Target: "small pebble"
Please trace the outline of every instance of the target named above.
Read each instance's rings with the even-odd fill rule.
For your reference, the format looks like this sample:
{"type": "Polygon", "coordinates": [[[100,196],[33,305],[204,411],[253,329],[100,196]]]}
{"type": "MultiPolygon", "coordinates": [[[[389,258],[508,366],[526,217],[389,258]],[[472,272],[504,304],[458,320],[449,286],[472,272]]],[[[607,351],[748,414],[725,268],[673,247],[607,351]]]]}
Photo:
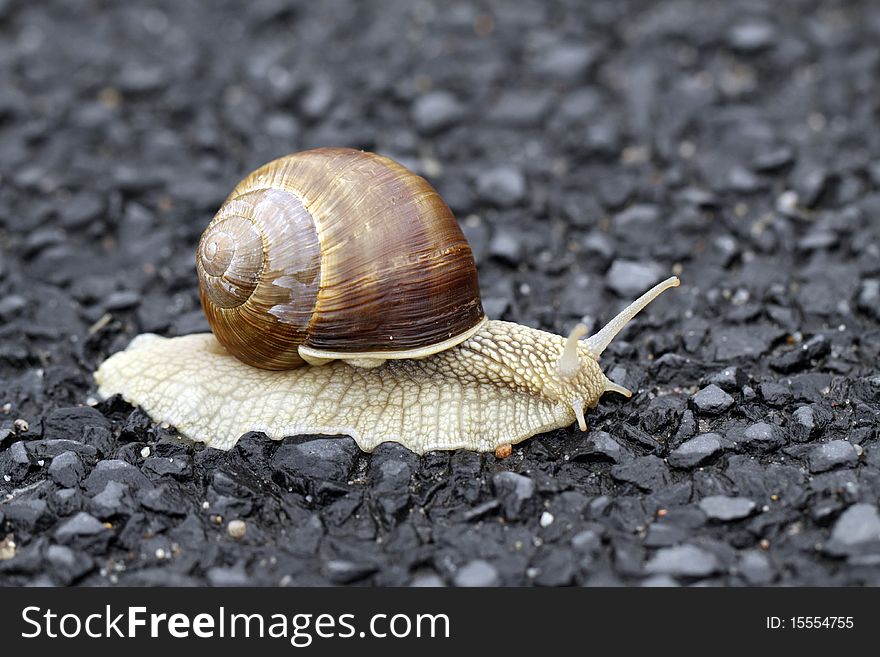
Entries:
{"type": "Polygon", "coordinates": [[[606,275],[607,286],[619,296],[626,298],[630,298],[642,293],[662,280],[664,272],[658,264],[649,262],[640,262],[618,259],[613,262],[606,275]]]}
{"type": "Polygon", "coordinates": [[[736,520],[744,518],[750,515],[754,510],[756,505],[752,500],[741,497],[730,497],[721,495],[704,497],[699,504],[700,509],[712,520],[725,521],[736,520]]]}
{"type": "Polygon", "coordinates": [[[456,98],[453,94],[445,91],[433,91],[417,99],[413,106],[412,113],[413,120],[420,133],[431,134],[452,126],[463,116],[465,108],[456,98]]]}
{"type": "Polygon", "coordinates": [[[523,475],[511,472],[505,471],[496,473],[492,479],[493,486],[496,495],[501,502],[504,510],[505,517],[512,519],[519,517],[524,506],[535,494],[535,485],[533,480],[523,475]]]}
{"type": "Polygon", "coordinates": [[[718,386],[714,384],[710,384],[693,396],[692,400],[695,408],[701,413],[709,415],[717,415],[726,411],[734,404],[734,399],[727,393],[718,386]]]}
{"type": "Polygon", "coordinates": [[[526,179],[522,172],[516,167],[509,165],[505,165],[483,171],[477,178],[477,190],[481,199],[485,201],[501,207],[512,207],[524,199],[526,191],[526,179]]]}
{"type": "Polygon", "coordinates": [[[460,568],[455,574],[453,578],[454,585],[458,587],[491,587],[498,586],[500,582],[500,577],[496,568],[490,563],[482,559],[478,559],[469,562],[460,568]]]}
{"type": "Polygon", "coordinates": [[[76,486],[83,478],[85,470],[82,460],[74,451],[66,451],[53,458],[51,463],[48,469],[49,475],[55,482],[64,487],[69,488],[76,486]]]}
{"type": "Polygon", "coordinates": [[[750,585],[755,586],[764,585],[770,583],[773,579],[773,570],[769,559],[765,553],[758,550],[751,549],[744,552],[740,558],[737,567],[738,571],[750,585]]]}
{"type": "Polygon", "coordinates": [[[16,555],[16,546],[14,534],[9,533],[0,542],[0,561],[3,561],[11,559],[16,555]]]}
{"type": "Polygon", "coordinates": [[[745,373],[738,367],[732,366],[724,369],[710,376],[707,382],[716,386],[727,392],[733,392],[738,390],[743,387],[747,379],[745,373]]]}
{"type": "Polygon", "coordinates": [[[729,31],[728,38],[731,46],[743,52],[755,52],[769,47],[776,41],[776,28],[770,23],[762,21],[747,21],[736,25],[729,31]]]}
{"type": "Polygon", "coordinates": [[[699,435],[687,441],[671,452],[668,458],[670,465],[681,468],[691,468],[704,463],[722,451],[721,436],[716,433],[708,433],[699,435]]]}
{"type": "Polygon", "coordinates": [[[864,551],[877,553],[880,548],[880,516],[876,504],[858,503],[848,508],[838,519],[834,525],[829,542],[825,549],[833,554],[857,554],[864,551]]]}
{"type": "Polygon", "coordinates": [[[815,421],[813,408],[809,406],[802,406],[794,411],[792,415],[792,423],[790,427],[790,431],[794,439],[801,442],[805,442],[814,437],[817,433],[818,428],[815,421]]]}
{"type": "Polygon", "coordinates": [[[704,549],[691,545],[684,545],[662,548],[646,563],[645,571],[651,574],[664,574],[683,577],[704,577],[712,574],[719,570],[719,563],[716,556],[704,549]]]}
{"type": "Polygon", "coordinates": [[[242,539],[245,535],[247,530],[247,526],[245,522],[238,519],[230,521],[227,526],[227,531],[230,537],[237,540],[242,539]]]}
{"type": "Polygon", "coordinates": [[[740,443],[751,449],[755,449],[759,451],[769,451],[778,447],[783,444],[783,439],[780,435],[776,427],[765,422],[757,422],[747,427],[739,439],[740,443]]]}
{"type": "Polygon", "coordinates": [[[814,473],[819,473],[834,469],[843,466],[851,466],[858,462],[858,455],[855,448],[849,441],[843,440],[835,440],[820,445],[811,451],[809,455],[809,461],[810,471],[814,473]]]}

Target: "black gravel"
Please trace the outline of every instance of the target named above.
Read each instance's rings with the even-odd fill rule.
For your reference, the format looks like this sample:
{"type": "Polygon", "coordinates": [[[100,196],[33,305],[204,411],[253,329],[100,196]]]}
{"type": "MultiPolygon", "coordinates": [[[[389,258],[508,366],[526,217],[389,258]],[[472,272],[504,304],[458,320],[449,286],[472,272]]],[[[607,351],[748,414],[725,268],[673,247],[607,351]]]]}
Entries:
{"type": "Polygon", "coordinates": [[[880,4],[869,2],[548,1],[457,3],[396,1],[125,3],[0,0],[0,553],[0,583],[75,585],[609,585],[833,585],[880,584],[880,374],[880,85],[880,4]],[[517,445],[508,459],[470,452],[413,454],[394,444],[363,455],[350,439],[292,437],[278,444],[251,433],[228,453],[188,443],[120,400],[96,401],[91,371],[144,330],[175,336],[207,329],[198,305],[193,260],[196,239],[234,182],[258,165],[284,153],[321,145],[357,146],[390,155],[433,181],[460,219],[478,259],[484,304],[492,316],[564,333],[580,320],[597,329],[636,294],[679,267],[683,285],[657,302],[607,350],[602,362],[611,379],[637,392],[629,401],[609,394],[588,416],[590,434],[567,428],[517,445]]]}

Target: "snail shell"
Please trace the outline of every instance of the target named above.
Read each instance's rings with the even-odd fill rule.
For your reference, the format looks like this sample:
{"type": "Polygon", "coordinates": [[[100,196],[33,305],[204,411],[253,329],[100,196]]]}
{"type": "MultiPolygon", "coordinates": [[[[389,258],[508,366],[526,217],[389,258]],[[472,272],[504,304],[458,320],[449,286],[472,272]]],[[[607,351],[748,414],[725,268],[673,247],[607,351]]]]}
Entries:
{"type": "Polygon", "coordinates": [[[470,248],[452,212],[429,183],[387,157],[346,148],[320,148],[283,157],[258,168],[235,187],[201,237],[196,258],[201,304],[218,341],[239,360],[259,368],[281,370],[342,358],[363,366],[375,366],[387,359],[422,358],[457,345],[472,336],[485,321],[474,258],[470,248]]]}

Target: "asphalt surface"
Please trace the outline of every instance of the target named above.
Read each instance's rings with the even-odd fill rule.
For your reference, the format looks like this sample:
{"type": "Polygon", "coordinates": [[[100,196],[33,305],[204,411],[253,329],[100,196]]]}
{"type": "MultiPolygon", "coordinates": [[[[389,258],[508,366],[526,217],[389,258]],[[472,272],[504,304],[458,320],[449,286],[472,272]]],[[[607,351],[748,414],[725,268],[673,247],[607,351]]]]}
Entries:
{"type": "Polygon", "coordinates": [[[0,584],[112,585],[433,585],[879,585],[880,561],[880,325],[880,4],[868,2],[531,2],[501,3],[383,2],[125,3],[0,1],[0,584]],[[591,434],[572,427],[525,441],[506,459],[468,452],[415,454],[391,443],[365,455],[349,439],[297,437],[278,443],[250,434],[228,453],[189,444],[118,399],[97,403],[91,371],[144,330],[174,336],[207,329],[198,304],[193,255],[197,238],[228,191],[249,170],[287,152],[323,145],[355,146],[390,155],[430,179],[460,218],[478,259],[484,305],[490,316],[564,333],[580,320],[597,329],[634,296],[673,270],[684,284],[659,300],[605,352],[602,363],[612,379],[638,392],[630,401],[609,395],[588,417],[591,434]]]}

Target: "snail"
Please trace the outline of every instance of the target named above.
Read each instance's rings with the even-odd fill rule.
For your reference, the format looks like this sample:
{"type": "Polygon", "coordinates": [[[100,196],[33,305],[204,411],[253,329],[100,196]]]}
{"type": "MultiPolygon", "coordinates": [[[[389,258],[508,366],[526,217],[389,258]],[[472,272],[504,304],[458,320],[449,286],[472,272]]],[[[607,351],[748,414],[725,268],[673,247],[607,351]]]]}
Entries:
{"type": "Polygon", "coordinates": [[[103,398],[116,394],[145,410],[156,422],[167,422],[189,438],[229,450],[245,432],[260,431],[275,439],[300,434],[350,435],[367,453],[384,441],[395,441],[415,451],[466,449],[504,453],[510,446],[534,435],[576,423],[586,431],[585,410],[595,406],[603,393],[633,394],[604,375],[597,360],[610,342],[637,313],[666,289],[680,285],[674,276],[654,286],[588,339],[581,323],[566,337],[513,323],[486,318],[481,305],[475,261],[469,246],[450,209],[426,181],[387,157],[352,149],[322,148],[284,156],[257,169],[236,186],[205,230],[197,249],[200,300],[213,332],[170,338],[145,333],[102,363],[94,375],[103,398]]]}

